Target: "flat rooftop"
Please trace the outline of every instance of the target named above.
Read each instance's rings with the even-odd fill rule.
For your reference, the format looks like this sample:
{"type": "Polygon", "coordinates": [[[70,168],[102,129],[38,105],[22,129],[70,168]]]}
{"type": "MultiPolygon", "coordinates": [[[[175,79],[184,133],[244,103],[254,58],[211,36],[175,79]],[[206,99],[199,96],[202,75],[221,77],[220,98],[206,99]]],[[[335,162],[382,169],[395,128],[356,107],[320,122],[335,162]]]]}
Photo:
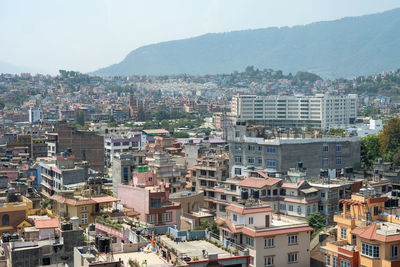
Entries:
{"type": "Polygon", "coordinates": [[[165,261],[160,257],[154,253],[136,252],[132,252],[130,253],[115,253],[113,254],[114,260],[119,260],[120,258],[123,262],[125,266],[128,266],[129,259],[136,259],[139,263],[140,264],[145,260],[147,260],[147,266],[160,267],[166,267],[173,266],[173,265],[168,263],[165,261]]]}
{"type": "Polygon", "coordinates": [[[379,222],[380,227],[381,228],[376,230],[376,233],[379,234],[387,236],[392,235],[396,235],[400,234],[400,227],[398,224],[387,222],[379,222]]]}
{"type": "Polygon", "coordinates": [[[166,236],[161,236],[161,240],[167,247],[174,248],[179,256],[187,256],[193,259],[193,257],[198,257],[200,260],[203,259],[203,250],[207,251],[208,255],[218,254],[218,258],[230,257],[232,255],[226,251],[205,240],[198,240],[182,242],[176,242],[172,240],[166,236]]]}
{"type": "Polygon", "coordinates": [[[307,222],[299,220],[286,216],[273,214],[272,221],[270,227],[277,227],[288,226],[292,226],[298,224],[304,224],[307,222]]]}

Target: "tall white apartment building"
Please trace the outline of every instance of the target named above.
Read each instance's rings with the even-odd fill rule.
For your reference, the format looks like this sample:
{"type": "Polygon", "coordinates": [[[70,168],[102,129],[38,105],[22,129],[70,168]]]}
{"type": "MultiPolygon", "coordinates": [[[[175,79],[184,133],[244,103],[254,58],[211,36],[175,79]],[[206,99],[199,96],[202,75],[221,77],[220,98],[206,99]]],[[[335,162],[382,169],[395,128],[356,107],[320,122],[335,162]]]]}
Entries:
{"type": "Polygon", "coordinates": [[[357,101],[358,97],[355,93],[343,96],[324,94],[319,94],[312,96],[272,96],[240,95],[238,94],[232,98],[231,105],[231,113],[236,117],[237,121],[246,121],[258,123],[265,125],[284,127],[309,127],[326,129],[340,125],[346,125],[354,123],[357,117],[357,101]]]}
{"type": "Polygon", "coordinates": [[[29,111],[29,122],[31,123],[35,123],[41,121],[43,118],[43,112],[38,108],[30,108],[29,111]]]}

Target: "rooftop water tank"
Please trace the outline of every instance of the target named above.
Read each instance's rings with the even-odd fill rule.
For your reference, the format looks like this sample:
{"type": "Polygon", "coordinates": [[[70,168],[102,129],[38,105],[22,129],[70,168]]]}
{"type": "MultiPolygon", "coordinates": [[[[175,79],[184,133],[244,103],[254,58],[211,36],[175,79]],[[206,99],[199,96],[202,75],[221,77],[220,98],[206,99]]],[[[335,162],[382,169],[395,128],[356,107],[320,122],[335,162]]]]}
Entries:
{"type": "Polygon", "coordinates": [[[71,217],[71,221],[73,229],[74,230],[78,230],[79,228],[79,218],[77,217],[71,217]]]}

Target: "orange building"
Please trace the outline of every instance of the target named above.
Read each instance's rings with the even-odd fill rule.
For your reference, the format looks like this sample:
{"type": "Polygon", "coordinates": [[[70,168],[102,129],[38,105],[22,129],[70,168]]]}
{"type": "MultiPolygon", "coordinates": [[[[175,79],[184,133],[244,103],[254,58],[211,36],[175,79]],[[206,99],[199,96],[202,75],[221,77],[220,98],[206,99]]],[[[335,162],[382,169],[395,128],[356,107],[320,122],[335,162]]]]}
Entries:
{"type": "Polygon", "coordinates": [[[375,267],[381,267],[400,266],[399,247],[400,249],[400,220],[395,216],[391,216],[386,213],[385,202],[389,199],[386,197],[380,197],[369,191],[363,191],[365,193],[353,194],[351,199],[343,199],[339,201],[343,206],[342,213],[334,216],[334,220],[337,224],[337,240],[334,242],[329,242],[322,248],[325,253],[325,266],[342,267],[368,266],[375,267]]]}

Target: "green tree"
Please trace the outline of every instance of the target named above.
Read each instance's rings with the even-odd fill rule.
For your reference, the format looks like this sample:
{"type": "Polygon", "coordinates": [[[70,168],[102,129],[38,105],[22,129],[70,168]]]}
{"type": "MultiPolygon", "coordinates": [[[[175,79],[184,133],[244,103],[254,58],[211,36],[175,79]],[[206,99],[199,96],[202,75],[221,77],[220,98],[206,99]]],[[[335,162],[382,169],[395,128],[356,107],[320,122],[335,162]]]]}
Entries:
{"type": "Polygon", "coordinates": [[[399,167],[400,165],[400,152],[397,152],[393,157],[393,164],[395,167],[399,167]]]}
{"type": "Polygon", "coordinates": [[[49,206],[50,202],[50,200],[48,199],[42,199],[40,203],[41,207],[44,209],[45,209],[49,206]]]}
{"type": "Polygon", "coordinates": [[[393,160],[393,156],[398,152],[399,152],[400,146],[400,119],[396,118],[389,120],[389,122],[385,125],[384,125],[382,130],[379,135],[379,139],[380,151],[385,161],[391,161],[393,160]]]}
{"type": "Polygon", "coordinates": [[[329,130],[327,134],[333,136],[342,136],[344,132],[344,129],[338,128],[333,128],[329,129],[329,130]]]}
{"type": "Polygon", "coordinates": [[[207,136],[209,136],[212,130],[212,129],[208,127],[208,128],[202,130],[201,132],[202,132],[207,136]]]}
{"type": "Polygon", "coordinates": [[[309,224],[309,226],[313,228],[316,232],[324,227],[326,222],[325,217],[323,217],[319,212],[315,212],[311,214],[306,219],[309,224]]]}
{"type": "Polygon", "coordinates": [[[377,135],[372,135],[372,134],[361,138],[361,162],[363,162],[364,163],[366,167],[371,167],[374,162],[375,162],[377,158],[381,156],[380,153],[379,136],[377,135]]]}
{"type": "Polygon", "coordinates": [[[0,100],[0,110],[3,110],[5,106],[5,103],[3,99],[1,97],[0,100]]]}
{"type": "Polygon", "coordinates": [[[181,132],[175,132],[173,133],[173,137],[178,138],[189,138],[189,133],[180,131],[181,132]]]}

